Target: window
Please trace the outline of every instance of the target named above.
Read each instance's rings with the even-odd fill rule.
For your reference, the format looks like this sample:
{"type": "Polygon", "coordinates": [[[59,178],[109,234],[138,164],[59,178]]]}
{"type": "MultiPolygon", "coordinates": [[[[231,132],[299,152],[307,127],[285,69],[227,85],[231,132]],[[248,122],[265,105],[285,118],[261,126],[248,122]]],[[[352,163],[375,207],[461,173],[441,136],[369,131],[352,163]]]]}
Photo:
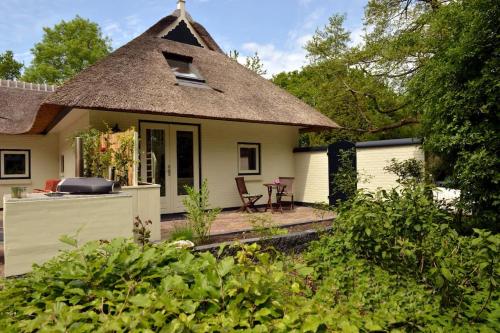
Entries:
{"type": "Polygon", "coordinates": [[[260,144],[256,143],[238,143],[238,171],[239,175],[260,175],[261,171],[261,148],[260,144]]]}
{"type": "Polygon", "coordinates": [[[170,67],[174,73],[177,79],[181,83],[187,83],[204,85],[205,81],[197,69],[192,64],[193,59],[189,57],[168,53],[163,53],[170,67]]]}
{"type": "Polygon", "coordinates": [[[30,150],[0,150],[0,179],[31,179],[31,172],[30,168],[31,161],[30,150]]]}

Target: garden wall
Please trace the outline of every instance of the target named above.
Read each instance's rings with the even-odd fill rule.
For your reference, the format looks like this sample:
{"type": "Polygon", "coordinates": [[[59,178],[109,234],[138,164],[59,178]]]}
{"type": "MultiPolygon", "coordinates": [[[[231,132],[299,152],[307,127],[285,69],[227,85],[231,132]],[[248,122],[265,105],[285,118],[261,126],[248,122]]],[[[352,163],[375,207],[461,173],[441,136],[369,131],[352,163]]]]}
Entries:
{"type": "Polygon", "coordinates": [[[402,161],[414,158],[420,161],[424,162],[425,158],[424,152],[421,146],[421,141],[417,139],[408,138],[410,139],[403,139],[363,142],[356,144],[357,169],[361,176],[361,180],[358,184],[358,189],[365,189],[373,192],[379,188],[386,189],[395,188],[398,184],[396,175],[389,173],[383,169],[389,165],[392,159],[396,159],[402,161]]]}
{"type": "Polygon", "coordinates": [[[329,174],[328,176],[329,163],[327,151],[327,147],[318,147],[320,148],[295,149],[294,153],[295,169],[295,200],[298,202],[307,203],[328,202],[329,192],[329,174]]]}

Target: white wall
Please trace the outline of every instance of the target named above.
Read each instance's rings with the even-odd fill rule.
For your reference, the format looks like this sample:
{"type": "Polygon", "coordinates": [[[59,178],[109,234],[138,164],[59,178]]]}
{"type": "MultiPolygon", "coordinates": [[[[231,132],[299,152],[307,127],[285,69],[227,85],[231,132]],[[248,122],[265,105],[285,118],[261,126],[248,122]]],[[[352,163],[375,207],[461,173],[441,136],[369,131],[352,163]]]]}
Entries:
{"type": "Polygon", "coordinates": [[[296,172],[295,187],[295,200],[299,202],[312,203],[329,202],[329,177],[328,172],[329,168],[327,151],[305,152],[299,152],[295,153],[295,168],[296,172]]]}
{"type": "Polygon", "coordinates": [[[358,189],[364,189],[370,191],[375,191],[380,188],[383,189],[390,189],[397,186],[397,176],[384,170],[385,167],[388,166],[393,158],[399,161],[402,161],[414,158],[423,162],[425,160],[424,153],[419,144],[413,145],[378,147],[356,148],[357,156],[357,167],[358,171],[362,176],[362,181],[358,183],[358,189]]]}
{"type": "Polygon", "coordinates": [[[261,194],[265,196],[257,203],[262,204],[267,203],[267,189],[261,184],[271,182],[279,176],[288,177],[295,177],[295,160],[293,150],[297,146],[299,130],[297,127],[274,125],[185,118],[164,116],[143,115],[134,113],[124,113],[97,111],[91,111],[90,116],[91,126],[103,128],[105,123],[112,127],[116,124],[124,130],[133,126],[138,130],[140,120],[201,124],[201,151],[202,177],[208,180],[211,204],[222,208],[237,207],[241,205],[234,178],[238,176],[237,161],[237,142],[261,143],[262,165],[261,175],[255,176],[246,176],[248,190],[253,194],[261,194]]]}
{"type": "Polygon", "coordinates": [[[34,189],[43,189],[45,186],[45,181],[49,179],[57,179],[59,175],[58,142],[58,135],[0,135],[0,149],[16,149],[23,150],[27,149],[31,150],[31,179],[19,180],[0,180],[0,199],[5,194],[10,194],[10,188],[16,186],[27,186],[29,193],[34,189]]]}

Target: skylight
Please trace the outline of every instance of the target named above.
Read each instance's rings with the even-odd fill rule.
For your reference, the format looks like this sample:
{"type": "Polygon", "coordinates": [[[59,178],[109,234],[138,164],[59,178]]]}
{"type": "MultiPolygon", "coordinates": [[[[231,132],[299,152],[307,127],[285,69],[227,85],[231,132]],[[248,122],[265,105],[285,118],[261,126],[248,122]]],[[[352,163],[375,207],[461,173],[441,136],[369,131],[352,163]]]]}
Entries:
{"type": "Polygon", "coordinates": [[[205,79],[201,75],[197,69],[193,66],[192,62],[192,58],[178,55],[169,53],[163,53],[171,69],[174,73],[176,77],[179,82],[187,81],[189,83],[205,84],[205,79]]]}

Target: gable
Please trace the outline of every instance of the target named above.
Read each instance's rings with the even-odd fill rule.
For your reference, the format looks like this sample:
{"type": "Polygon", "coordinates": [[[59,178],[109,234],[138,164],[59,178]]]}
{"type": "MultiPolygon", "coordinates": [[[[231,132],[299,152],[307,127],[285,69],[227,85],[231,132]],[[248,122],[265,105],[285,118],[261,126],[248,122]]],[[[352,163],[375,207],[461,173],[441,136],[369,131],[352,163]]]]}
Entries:
{"type": "Polygon", "coordinates": [[[199,47],[203,47],[198,40],[194,35],[189,28],[187,24],[184,20],[181,20],[177,26],[172,30],[162,37],[161,38],[170,40],[182,43],[199,47]]]}

